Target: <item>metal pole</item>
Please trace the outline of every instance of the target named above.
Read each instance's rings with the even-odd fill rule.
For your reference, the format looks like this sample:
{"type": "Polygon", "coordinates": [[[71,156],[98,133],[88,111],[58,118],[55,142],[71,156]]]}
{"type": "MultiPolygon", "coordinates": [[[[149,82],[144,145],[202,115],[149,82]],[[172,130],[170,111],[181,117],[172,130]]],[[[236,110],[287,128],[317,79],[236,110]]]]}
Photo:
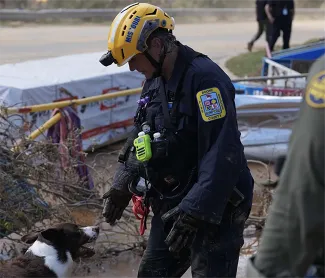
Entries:
{"type": "MultiPolygon", "coordinates": [[[[29,140],[35,140],[38,136],[42,134],[47,130],[61,120],[61,114],[60,112],[56,114],[43,124],[37,129],[32,132],[26,139],[29,140]]],[[[15,145],[11,150],[14,152],[18,152],[21,150],[21,146],[23,141],[21,141],[15,145]]]]}
{"type": "MultiPolygon", "coordinates": [[[[75,99],[71,100],[52,103],[42,104],[30,106],[20,107],[10,107],[12,108],[2,107],[0,109],[0,113],[3,115],[18,114],[16,113],[24,114],[32,112],[48,111],[57,108],[61,108],[73,105],[78,105],[87,104],[92,102],[96,102],[123,96],[132,95],[140,93],[143,87],[137,88],[128,90],[120,91],[102,95],[89,97],[81,99],[75,99]]],[[[241,78],[239,79],[233,79],[232,82],[251,81],[262,81],[280,79],[302,78],[307,77],[307,74],[300,74],[302,75],[286,76],[264,77],[241,78]]]]}
{"type": "Polygon", "coordinates": [[[73,105],[77,105],[88,104],[88,103],[101,101],[118,97],[130,95],[137,94],[141,92],[142,88],[137,88],[135,89],[127,90],[116,92],[95,96],[85,98],[81,99],[75,99],[71,100],[52,103],[42,104],[30,106],[20,107],[14,107],[8,108],[4,107],[0,108],[0,110],[1,114],[6,115],[20,113],[24,114],[32,112],[37,112],[51,110],[57,108],[61,108],[73,105]]]}
{"type": "Polygon", "coordinates": [[[58,122],[60,121],[61,117],[61,113],[56,113],[56,114],[43,124],[37,129],[32,132],[27,138],[27,139],[32,140],[36,139],[38,136],[42,134],[47,130],[58,122]]]}
{"type": "Polygon", "coordinates": [[[252,81],[265,81],[270,80],[287,79],[304,78],[305,78],[309,75],[307,74],[301,74],[299,75],[281,76],[275,76],[267,77],[269,76],[255,77],[243,78],[233,79],[232,82],[252,81]]]}

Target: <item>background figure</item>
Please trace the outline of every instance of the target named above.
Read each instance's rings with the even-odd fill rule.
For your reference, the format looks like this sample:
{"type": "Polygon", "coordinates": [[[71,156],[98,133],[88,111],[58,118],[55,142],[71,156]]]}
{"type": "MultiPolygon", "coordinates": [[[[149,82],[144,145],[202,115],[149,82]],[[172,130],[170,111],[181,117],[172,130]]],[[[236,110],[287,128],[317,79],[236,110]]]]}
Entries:
{"type": "Polygon", "coordinates": [[[263,31],[265,31],[266,41],[269,42],[269,26],[267,17],[265,11],[265,7],[267,3],[267,0],[256,0],[256,18],[258,25],[258,30],[250,42],[248,42],[247,47],[249,51],[251,51],[255,42],[256,41],[260,38],[263,33],[263,31]]]}
{"type": "Polygon", "coordinates": [[[292,23],[294,16],[294,0],[267,0],[267,3],[265,7],[265,11],[269,22],[272,26],[271,35],[269,43],[270,50],[273,51],[277,40],[280,36],[280,32],[282,31],[283,41],[283,49],[289,48],[290,39],[291,35],[292,23]]]}
{"type": "Polygon", "coordinates": [[[312,277],[324,277],[324,187],[325,183],[324,176],[324,159],[325,155],[324,150],[325,140],[324,136],[325,96],[325,54],[313,64],[310,70],[306,89],[299,116],[293,128],[287,155],[280,174],[279,182],[267,219],[256,255],[248,261],[246,277],[308,277],[312,272],[317,273],[312,277]]]}

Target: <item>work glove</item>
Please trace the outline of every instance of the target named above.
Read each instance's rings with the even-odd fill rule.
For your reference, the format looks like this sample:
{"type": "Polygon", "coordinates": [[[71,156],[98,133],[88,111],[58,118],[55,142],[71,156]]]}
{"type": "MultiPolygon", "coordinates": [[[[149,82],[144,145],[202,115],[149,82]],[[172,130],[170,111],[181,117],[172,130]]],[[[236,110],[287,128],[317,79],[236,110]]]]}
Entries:
{"type": "Polygon", "coordinates": [[[102,198],[104,199],[104,206],[102,214],[105,219],[105,221],[111,225],[112,225],[118,220],[122,217],[123,212],[128,205],[132,196],[133,195],[129,192],[124,191],[116,189],[112,187],[109,191],[104,194],[102,198]]]}
{"type": "Polygon", "coordinates": [[[189,248],[191,247],[196,236],[197,231],[200,225],[201,220],[199,220],[184,212],[180,210],[178,206],[173,209],[169,211],[162,216],[162,220],[166,223],[170,218],[176,218],[171,229],[165,240],[166,245],[169,246],[169,252],[179,253],[185,248],[189,248]]]}

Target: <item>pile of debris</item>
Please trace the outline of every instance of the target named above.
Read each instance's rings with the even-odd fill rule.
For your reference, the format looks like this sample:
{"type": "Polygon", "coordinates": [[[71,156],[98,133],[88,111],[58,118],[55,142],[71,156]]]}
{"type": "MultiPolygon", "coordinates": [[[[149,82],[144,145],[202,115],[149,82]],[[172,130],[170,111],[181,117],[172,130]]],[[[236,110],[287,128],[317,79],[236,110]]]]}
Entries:
{"type": "MultiPolygon", "coordinates": [[[[76,170],[77,161],[73,157],[69,157],[68,167],[61,168],[60,149],[57,145],[48,140],[38,141],[27,141],[25,137],[18,138],[16,134],[24,134],[15,130],[15,126],[10,119],[1,119],[0,130],[0,209],[0,238],[4,237],[11,233],[23,230],[27,231],[33,227],[36,222],[46,219],[55,219],[59,221],[70,221],[69,207],[91,200],[92,203],[100,204],[97,192],[93,189],[88,189],[84,180],[81,180],[76,170]],[[17,143],[19,143],[20,148],[13,148],[17,143]]],[[[68,143],[65,147],[69,150],[70,147],[68,143]]]]}

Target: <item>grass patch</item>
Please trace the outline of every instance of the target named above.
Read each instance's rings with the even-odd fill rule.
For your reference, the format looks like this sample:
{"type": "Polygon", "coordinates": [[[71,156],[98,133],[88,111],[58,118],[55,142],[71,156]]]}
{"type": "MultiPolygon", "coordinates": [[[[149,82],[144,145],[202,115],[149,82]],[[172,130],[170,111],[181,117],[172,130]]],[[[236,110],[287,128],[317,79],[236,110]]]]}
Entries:
{"type": "Polygon", "coordinates": [[[301,45],[312,43],[323,41],[325,41],[325,37],[321,37],[323,38],[313,38],[306,41],[301,45]]]}
{"type": "MultiPolygon", "coordinates": [[[[262,67],[262,58],[266,56],[265,48],[262,48],[254,50],[256,51],[244,53],[233,57],[227,60],[225,65],[232,73],[239,77],[249,77],[260,76],[262,67]]],[[[303,45],[324,40],[324,38],[312,38],[301,44],[303,45]]],[[[281,50],[280,46],[275,47],[275,51],[281,50]]],[[[298,45],[293,45],[292,47],[300,46],[298,45]]]]}
{"type": "MultiPolygon", "coordinates": [[[[235,56],[231,58],[226,61],[226,67],[234,74],[239,77],[252,77],[259,76],[261,75],[262,63],[262,58],[266,56],[266,52],[265,48],[256,48],[256,50],[251,52],[244,53],[237,56],[235,56]]],[[[281,50],[281,47],[277,46],[276,46],[274,50],[276,51],[281,50]]]]}
{"type": "Polygon", "coordinates": [[[239,77],[243,77],[248,76],[248,77],[255,76],[259,76],[261,72],[262,64],[262,59],[265,55],[265,49],[259,49],[253,52],[244,53],[237,56],[235,56],[231,58],[226,61],[226,67],[234,74],[239,77]]]}

